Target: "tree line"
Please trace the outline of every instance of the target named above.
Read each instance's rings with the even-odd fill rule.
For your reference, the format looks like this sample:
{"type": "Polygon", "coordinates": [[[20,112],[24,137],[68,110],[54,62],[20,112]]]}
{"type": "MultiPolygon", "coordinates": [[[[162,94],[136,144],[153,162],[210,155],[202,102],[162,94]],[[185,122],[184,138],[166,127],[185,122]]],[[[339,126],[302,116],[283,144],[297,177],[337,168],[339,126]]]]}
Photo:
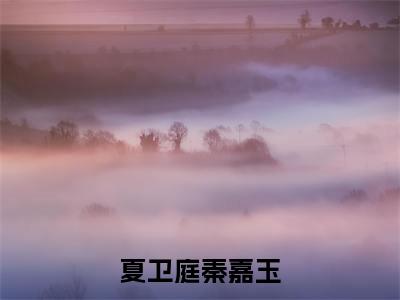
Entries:
{"type": "MultiPolygon", "coordinates": [[[[91,149],[114,150],[121,154],[130,152],[134,149],[130,144],[122,140],[116,138],[114,134],[106,130],[101,130],[87,129],[81,132],[77,124],[67,120],[62,120],[47,130],[39,130],[31,127],[24,118],[19,124],[10,121],[6,118],[0,121],[1,134],[3,147],[12,146],[45,146],[51,149],[68,150],[74,148],[91,149]]],[[[276,165],[276,161],[272,156],[266,141],[258,132],[269,130],[264,127],[257,121],[253,121],[251,125],[254,135],[244,138],[241,136],[245,125],[239,124],[236,129],[239,134],[239,139],[231,138],[227,137],[226,132],[230,132],[230,128],[221,125],[205,131],[202,137],[202,141],[209,153],[227,155],[236,155],[250,160],[267,162],[276,165]]],[[[139,146],[141,151],[145,153],[160,153],[163,146],[170,146],[170,153],[181,154],[185,152],[182,148],[182,145],[188,136],[189,130],[183,122],[174,121],[166,132],[151,128],[147,129],[141,131],[139,137],[139,146]]]]}
{"type": "MultiPolygon", "coordinates": [[[[346,22],[341,19],[335,20],[332,16],[327,16],[322,18],[320,22],[321,28],[331,30],[335,29],[336,30],[341,29],[350,30],[368,30],[366,29],[374,30],[382,28],[380,24],[377,22],[370,23],[369,25],[363,25],[359,19],[355,20],[351,24],[346,22]]],[[[309,10],[305,10],[298,18],[297,22],[302,30],[306,29],[311,26],[312,19],[309,10]]],[[[245,20],[245,24],[248,31],[253,31],[256,27],[256,23],[254,15],[248,15],[245,20]]],[[[394,28],[399,26],[400,22],[400,16],[387,20],[386,28],[394,28]]]]}

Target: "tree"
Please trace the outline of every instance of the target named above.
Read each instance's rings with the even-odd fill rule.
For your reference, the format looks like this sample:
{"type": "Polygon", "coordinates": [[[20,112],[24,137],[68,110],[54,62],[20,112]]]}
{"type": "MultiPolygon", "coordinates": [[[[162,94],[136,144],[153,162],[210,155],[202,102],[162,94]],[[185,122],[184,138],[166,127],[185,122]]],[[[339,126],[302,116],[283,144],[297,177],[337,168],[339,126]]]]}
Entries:
{"type": "Polygon", "coordinates": [[[333,18],[328,16],[329,17],[325,17],[321,19],[321,24],[324,29],[328,29],[329,30],[333,28],[334,20],[333,18]]]}
{"type": "Polygon", "coordinates": [[[375,22],[370,24],[369,25],[369,29],[374,30],[378,30],[379,28],[379,23],[375,22]]]}
{"type": "Polygon", "coordinates": [[[78,127],[75,123],[68,121],[60,121],[56,126],[52,126],[49,132],[49,141],[50,143],[55,145],[70,146],[74,144],[78,141],[79,135],[79,131],[78,127]]]}
{"type": "Polygon", "coordinates": [[[334,29],[338,29],[341,28],[343,21],[340,19],[336,21],[334,27],[336,28],[334,29]]]}
{"type": "Polygon", "coordinates": [[[260,122],[256,120],[252,120],[254,121],[251,121],[250,126],[252,128],[254,135],[257,135],[260,130],[261,128],[262,130],[262,126],[260,122]]]}
{"type": "Polygon", "coordinates": [[[241,137],[242,133],[245,129],[245,126],[242,124],[238,124],[236,127],[237,132],[238,130],[239,142],[241,141],[241,137]]]}
{"type": "Polygon", "coordinates": [[[236,146],[234,150],[245,157],[250,161],[261,161],[266,162],[272,164],[277,164],[276,160],[271,155],[267,144],[263,138],[259,136],[254,136],[256,137],[249,138],[240,143],[236,146]]]}
{"type": "Polygon", "coordinates": [[[161,133],[156,130],[150,128],[147,132],[143,131],[140,136],[140,144],[144,152],[158,152],[161,144],[161,133]]]}
{"type": "Polygon", "coordinates": [[[116,47],[114,46],[112,46],[110,50],[110,53],[115,56],[117,56],[121,54],[120,50],[116,47]]]}
{"type": "Polygon", "coordinates": [[[165,32],[165,25],[160,25],[157,27],[157,31],[160,32],[165,32]]]}
{"type": "Polygon", "coordinates": [[[387,23],[389,25],[399,26],[400,24],[400,16],[398,16],[398,17],[390,19],[387,23]]]}
{"type": "Polygon", "coordinates": [[[359,203],[364,201],[367,200],[368,196],[366,192],[364,190],[360,189],[354,189],[352,190],[344,196],[343,200],[344,202],[355,203],[359,203]]]}
{"type": "Polygon", "coordinates": [[[356,20],[352,25],[353,30],[354,29],[358,29],[357,30],[361,29],[362,25],[361,27],[361,22],[360,20],[356,20]]]}
{"type": "Polygon", "coordinates": [[[352,27],[348,24],[348,23],[344,21],[342,24],[342,29],[348,29],[352,27]]]}
{"type": "Polygon", "coordinates": [[[174,122],[169,129],[168,136],[171,142],[173,143],[175,152],[180,152],[181,150],[181,144],[183,140],[187,135],[188,134],[188,130],[186,126],[181,122],[174,122]]]}
{"type": "Polygon", "coordinates": [[[253,31],[255,27],[255,20],[253,15],[248,15],[246,18],[246,26],[248,30],[249,31],[253,31]]]}
{"type": "Polygon", "coordinates": [[[302,29],[305,29],[311,22],[311,18],[310,14],[308,10],[305,10],[303,14],[301,14],[298,20],[299,23],[302,29]]]}
{"type": "Polygon", "coordinates": [[[112,208],[95,202],[90,204],[86,206],[82,209],[81,216],[87,218],[102,218],[109,217],[115,214],[115,210],[112,208]]]}
{"type": "Polygon", "coordinates": [[[100,147],[116,145],[118,141],[112,133],[104,130],[92,131],[94,130],[88,130],[84,133],[83,138],[83,144],[89,147],[100,147]]]}
{"type": "Polygon", "coordinates": [[[218,130],[216,129],[210,129],[204,134],[203,139],[204,142],[208,147],[211,152],[216,152],[221,150],[222,142],[222,138],[218,130]]]}
{"type": "Polygon", "coordinates": [[[87,286],[84,280],[78,275],[74,272],[70,281],[64,283],[52,284],[47,288],[40,293],[39,299],[84,299],[87,291],[87,286]]]}

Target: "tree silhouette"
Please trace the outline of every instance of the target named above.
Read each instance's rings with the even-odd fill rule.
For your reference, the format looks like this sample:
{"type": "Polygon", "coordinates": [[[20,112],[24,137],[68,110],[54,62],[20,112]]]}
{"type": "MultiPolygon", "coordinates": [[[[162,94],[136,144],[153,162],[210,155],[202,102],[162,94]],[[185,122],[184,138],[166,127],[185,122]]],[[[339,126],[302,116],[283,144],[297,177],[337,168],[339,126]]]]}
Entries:
{"type": "Polygon", "coordinates": [[[355,29],[361,29],[362,25],[361,26],[361,22],[360,20],[356,20],[352,25],[352,28],[355,29]]]}
{"type": "Polygon", "coordinates": [[[84,299],[87,291],[87,286],[84,280],[78,275],[74,272],[70,281],[62,284],[52,284],[47,288],[40,293],[39,299],[84,299]]]}
{"type": "Polygon", "coordinates": [[[50,131],[49,132],[49,142],[54,145],[70,146],[74,144],[78,141],[79,135],[79,130],[77,125],[72,122],[66,121],[61,121],[55,126],[51,127],[50,131]]]}
{"type": "Polygon", "coordinates": [[[272,157],[267,144],[263,138],[259,136],[255,136],[247,139],[235,146],[234,151],[239,154],[243,155],[245,157],[250,161],[255,161],[253,162],[260,161],[265,162],[271,164],[277,164],[276,160],[272,157]]]}
{"type": "Polygon", "coordinates": [[[310,14],[308,10],[305,10],[304,13],[301,14],[298,20],[299,23],[302,29],[305,29],[311,22],[311,18],[310,14]]]}
{"type": "Polygon", "coordinates": [[[379,28],[379,23],[375,22],[370,24],[369,25],[369,29],[374,30],[380,29],[379,28]]]}
{"type": "Polygon", "coordinates": [[[82,209],[81,216],[87,218],[102,218],[109,217],[115,214],[115,210],[112,208],[95,202],[90,204],[86,206],[82,209]]]}
{"type": "Polygon", "coordinates": [[[140,136],[140,144],[144,152],[158,152],[161,144],[161,133],[153,129],[149,129],[148,132],[143,132],[140,136]]]}
{"type": "Polygon", "coordinates": [[[249,31],[253,31],[255,27],[255,20],[253,15],[248,15],[246,18],[246,26],[248,30],[249,31]]]}
{"type": "Polygon", "coordinates": [[[341,28],[341,27],[343,23],[344,22],[340,19],[336,21],[334,25],[335,29],[337,29],[341,28]]]}
{"type": "Polygon", "coordinates": [[[389,25],[399,26],[400,24],[400,16],[398,16],[398,17],[390,19],[387,23],[389,25]]]}
{"type": "Polygon", "coordinates": [[[325,17],[321,19],[321,24],[323,28],[328,29],[332,29],[334,24],[334,20],[333,18],[328,16],[329,17],[325,17]]]}
{"type": "Polygon", "coordinates": [[[250,126],[252,128],[254,136],[255,135],[259,134],[258,133],[262,128],[262,126],[260,122],[256,120],[252,120],[254,121],[251,121],[250,126]]]}
{"type": "Polygon", "coordinates": [[[160,25],[157,27],[157,31],[160,32],[165,32],[165,25],[160,25]]]}
{"type": "Polygon", "coordinates": [[[84,134],[82,139],[85,146],[92,147],[98,147],[111,146],[117,144],[118,141],[112,133],[104,130],[92,131],[94,130],[87,130],[84,134]]]}
{"type": "Polygon", "coordinates": [[[218,130],[216,129],[210,129],[204,134],[203,139],[204,142],[208,147],[211,152],[216,152],[222,149],[222,138],[218,130]]]}
{"type": "Polygon", "coordinates": [[[242,133],[245,129],[245,126],[243,124],[239,124],[236,126],[236,130],[238,131],[239,138],[239,142],[241,141],[241,137],[242,133]]]}
{"type": "Polygon", "coordinates": [[[171,142],[173,143],[175,152],[180,152],[181,150],[181,144],[183,140],[187,135],[188,134],[188,130],[186,126],[181,122],[174,122],[169,129],[168,136],[171,142]]]}

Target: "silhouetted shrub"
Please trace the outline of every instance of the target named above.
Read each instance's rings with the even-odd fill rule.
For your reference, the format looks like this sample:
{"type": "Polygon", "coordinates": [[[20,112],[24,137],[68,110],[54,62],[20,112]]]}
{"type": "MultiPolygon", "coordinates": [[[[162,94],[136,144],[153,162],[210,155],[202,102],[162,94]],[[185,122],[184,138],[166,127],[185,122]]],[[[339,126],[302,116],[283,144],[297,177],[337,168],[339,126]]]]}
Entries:
{"type": "Polygon", "coordinates": [[[160,148],[162,137],[161,138],[161,133],[153,129],[149,129],[146,133],[144,130],[140,136],[140,144],[144,152],[158,152],[160,148]]]}
{"type": "Polygon", "coordinates": [[[40,293],[39,299],[84,299],[87,289],[86,283],[84,282],[82,278],[74,273],[70,282],[65,283],[61,284],[52,284],[47,288],[40,293]]]}
{"type": "Polygon", "coordinates": [[[244,157],[247,161],[251,162],[252,161],[257,162],[255,161],[260,161],[272,164],[277,164],[276,160],[272,156],[267,145],[267,144],[263,138],[259,136],[254,136],[256,137],[249,138],[238,144],[234,147],[233,151],[239,154],[244,157]]]}
{"type": "Polygon", "coordinates": [[[81,213],[81,216],[86,217],[93,218],[104,217],[108,217],[114,215],[115,211],[111,208],[98,203],[92,203],[84,208],[81,213]]]}
{"type": "Polygon", "coordinates": [[[378,199],[381,203],[395,203],[399,204],[400,202],[400,189],[398,186],[397,188],[393,188],[387,189],[382,193],[380,195],[378,199]]]}
{"type": "Polygon", "coordinates": [[[342,198],[343,202],[348,203],[361,203],[367,200],[367,194],[364,190],[360,189],[353,189],[347,194],[342,198]]]}

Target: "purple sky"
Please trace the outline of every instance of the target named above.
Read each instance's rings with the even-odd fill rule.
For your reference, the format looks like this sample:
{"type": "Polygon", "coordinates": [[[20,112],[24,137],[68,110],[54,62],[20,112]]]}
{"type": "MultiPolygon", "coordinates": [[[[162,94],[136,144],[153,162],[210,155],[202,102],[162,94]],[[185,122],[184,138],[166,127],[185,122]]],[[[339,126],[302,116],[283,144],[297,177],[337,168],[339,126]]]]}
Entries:
{"type": "Polygon", "coordinates": [[[173,24],[208,23],[242,23],[246,14],[253,14],[258,24],[273,25],[287,25],[296,23],[298,15],[305,9],[310,10],[314,24],[319,24],[322,17],[329,15],[336,19],[340,18],[351,23],[354,19],[359,19],[366,24],[376,21],[383,24],[389,19],[398,15],[399,7],[399,1],[372,0],[371,1],[313,0],[200,0],[99,0],[95,1],[87,0],[1,0],[2,8],[1,24],[126,24],[145,24],[154,23],[173,24]]]}

